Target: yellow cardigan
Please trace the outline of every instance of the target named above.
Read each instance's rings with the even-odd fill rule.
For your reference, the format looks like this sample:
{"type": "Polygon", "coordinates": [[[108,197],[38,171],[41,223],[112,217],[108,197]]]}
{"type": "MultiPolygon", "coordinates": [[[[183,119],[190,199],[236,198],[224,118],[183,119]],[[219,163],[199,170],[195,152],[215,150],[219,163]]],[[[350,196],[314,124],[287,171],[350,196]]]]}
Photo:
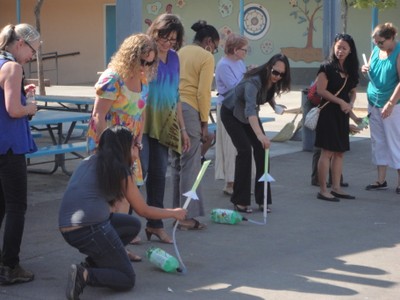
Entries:
{"type": "Polygon", "coordinates": [[[200,115],[201,122],[208,122],[209,113],[211,104],[211,87],[213,79],[215,63],[213,54],[198,45],[187,45],[180,49],[178,53],[180,64],[180,82],[179,84],[180,100],[188,104],[198,111],[200,115]]]}

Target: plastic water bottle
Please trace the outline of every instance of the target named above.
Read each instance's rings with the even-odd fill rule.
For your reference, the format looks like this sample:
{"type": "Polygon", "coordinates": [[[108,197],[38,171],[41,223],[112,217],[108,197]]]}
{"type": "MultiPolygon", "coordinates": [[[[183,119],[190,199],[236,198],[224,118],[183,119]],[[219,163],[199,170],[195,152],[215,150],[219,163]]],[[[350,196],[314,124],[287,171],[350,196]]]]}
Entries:
{"type": "Polygon", "coordinates": [[[367,117],[362,118],[362,122],[357,125],[357,127],[361,130],[366,128],[367,126],[368,128],[369,122],[369,115],[365,116],[367,117]]]}
{"type": "Polygon", "coordinates": [[[159,248],[153,247],[151,247],[147,250],[146,255],[150,262],[152,263],[161,269],[166,272],[173,272],[177,271],[179,272],[183,271],[179,268],[179,263],[177,259],[173,256],[169,254],[165,251],[159,248]]]}
{"type": "Polygon", "coordinates": [[[233,210],[216,208],[211,211],[211,220],[214,222],[224,224],[232,224],[230,225],[241,223],[239,222],[247,220],[241,214],[236,211],[233,210]]]}
{"type": "MultiPolygon", "coordinates": [[[[34,88],[31,88],[27,91],[26,96],[26,104],[28,105],[30,103],[35,103],[35,95],[34,88]]],[[[29,115],[28,118],[30,120],[32,119],[32,115],[29,115]]]]}

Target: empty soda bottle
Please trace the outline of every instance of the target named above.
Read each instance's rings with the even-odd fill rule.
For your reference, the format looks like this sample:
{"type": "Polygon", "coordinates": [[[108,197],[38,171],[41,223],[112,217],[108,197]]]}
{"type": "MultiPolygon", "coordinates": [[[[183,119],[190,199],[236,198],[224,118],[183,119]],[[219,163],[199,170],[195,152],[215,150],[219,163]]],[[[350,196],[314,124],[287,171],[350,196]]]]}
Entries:
{"type": "Polygon", "coordinates": [[[362,118],[362,122],[357,125],[358,128],[362,130],[368,127],[369,123],[369,113],[366,117],[362,118]]]}
{"type": "Polygon", "coordinates": [[[175,271],[181,272],[181,269],[179,267],[179,263],[177,259],[176,258],[160,248],[152,247],[151,247],[147,250],[146,255],[150,262],[152,263],[161,269],[166,272],[177,272],[175,271]]]}
{"type": "Polygon", "coordinates": [[[241,222],[241,221],[245,221],[248,219],[244,218],[239,212],[233,210],[216,208],[211,211],[211,219],[213,222],[225,224],[237,224],[241,222]]]}

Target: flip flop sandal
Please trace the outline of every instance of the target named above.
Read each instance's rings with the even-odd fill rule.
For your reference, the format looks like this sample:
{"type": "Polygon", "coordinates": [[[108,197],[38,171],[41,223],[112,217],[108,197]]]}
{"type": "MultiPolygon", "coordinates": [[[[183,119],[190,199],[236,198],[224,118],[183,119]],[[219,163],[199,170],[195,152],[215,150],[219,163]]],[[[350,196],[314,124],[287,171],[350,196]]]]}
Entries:
{"type": "Polygon", "coordinates": [[[179,223],[177,227],[180,230],[201,230],[206,228],[206,225],[193,218],[189,220],[191,220],[195,223],[191,224],[183,224],[179,223]]]}

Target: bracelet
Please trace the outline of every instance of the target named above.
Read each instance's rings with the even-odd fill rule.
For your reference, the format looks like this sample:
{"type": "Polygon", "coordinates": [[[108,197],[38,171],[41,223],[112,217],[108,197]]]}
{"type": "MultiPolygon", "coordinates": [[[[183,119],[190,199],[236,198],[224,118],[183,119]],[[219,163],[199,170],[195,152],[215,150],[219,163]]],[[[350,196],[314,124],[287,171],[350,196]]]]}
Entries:
{"type": "Polygon", "coordinates": [[[134,144],[136,145],[135,146],[141,151],[143,148],[143,144],[138,142],[134,144]]]}
{"type": "Polygon", "coordinates": [[[186,131],[186,128],[184,127],[180,129],[180,132],[186,131]]]}

